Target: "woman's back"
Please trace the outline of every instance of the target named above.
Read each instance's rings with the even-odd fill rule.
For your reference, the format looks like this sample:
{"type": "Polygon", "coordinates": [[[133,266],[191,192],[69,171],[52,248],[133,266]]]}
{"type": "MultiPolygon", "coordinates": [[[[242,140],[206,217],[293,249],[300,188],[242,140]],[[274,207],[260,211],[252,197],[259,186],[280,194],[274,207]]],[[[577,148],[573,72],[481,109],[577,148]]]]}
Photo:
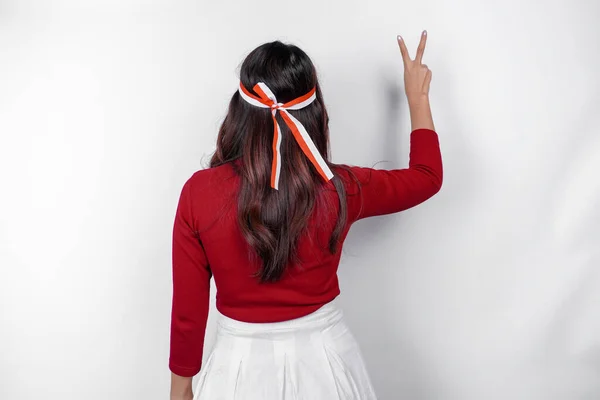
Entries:
{"type": "MultiPolygon", "coordinates": [[[[339,293],[337,274],[342,245],[333,254],[329,251],[328,242],[335,225],[339,209],[338,195],[332,184],[325,185],[319,194],[305,231],[298,241],[297,252],[299,263],[289,265],[280,281],[273,283],[260,283],[255,276],[261,261],[255,257],[240,231],[237,216],[237,198],[241,178],[237,172],[238,162],[233,162],[196,172],[184,185],[178,209],[174,231],[173,255],[175,284],[174,301],[184,312],[179,320],[174,313],[172,336],[185,335],[187,339],[175,340],[183,345],[172,349],[172,362],[181,365],[176,359],[190,359],[189,335],[195,336],[195,343],[203,343],[206,317],[208,312],[210,279],[214,275],[217,292],[217,308],[222,314],[239,321],[260,323],[294,319],[309,314],[335,298],[339,293]],[[188,325],[192,314],[196,322],[193,330],[181,328],[188,325]]],[[[399,212],[423,202],[439,191],[442,183],[442,163],[437,135],[433,130],[415,130],[411,136],[411,156],[409,168],[388,171],[357,167],[334,168],[334,172],[344,183],[347,192],[348,218],[341,237],[342,244],[352,224],[362,218],[399,212]]],[[[195,359],[185,364],[200,365],[201,351],[196,349],[195,359]]]]}
{"type": "Polygon", "coordinates": [[[211,168],[194,173],[184,184],[177,209],[173,233],[173,296],[170,369],[173,373],[172,398],[191,399],[191,377],[202,370],[196,395],[203,399],[230,398],[257,399],[372,400],[376,398],[358,346],[343,319],[342,312],[334,300],[340,293],[337,276],[343,243],[352,224],[362,218],[398,212],[422,203],[439,191],[442,183],[442,162],[437,134],[434,130],[427,95],[431,73],[421,62],[425,39],[424,35],[415,61],[409,60],[404,44],[400,41],[405,67],[405,81],[413,125],[409,168],[393,170],[381,170],[332,164],[328,159],[329,147],[328,117],[313,64],[305,53],[297,47],[275,42],[258,47],[243,61],[239,90],[233,95],[227,116],[221,127],[211,168]],[[215,279],[218,316],[217,340],[206,363],[202,366],[205,329],[208,316],[211,277],[215,279]]]}

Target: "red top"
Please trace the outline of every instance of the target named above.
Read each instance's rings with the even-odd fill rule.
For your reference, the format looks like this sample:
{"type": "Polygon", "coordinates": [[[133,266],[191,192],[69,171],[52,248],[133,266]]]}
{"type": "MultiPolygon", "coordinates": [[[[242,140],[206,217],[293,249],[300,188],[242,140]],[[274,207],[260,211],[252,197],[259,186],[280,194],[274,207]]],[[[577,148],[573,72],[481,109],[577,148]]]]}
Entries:
{"type": "MultiPolygon", "coordinates": [[[[208,316],[210,280],[213,275],[217,289],[216,306],[221,313],[233,319],[248,322],[278,322],[301,317],[313,312],[339,295],[337,270],[341,254],[341,244],[334,255],[329,252],[327,243],[337,220],[339,201],[333,184],[329,182],[318,196],[308,227],[308,234],[300,238],[298,245],[298,256],[302,264],[301,268],[289,267],[280,282],[260,285],[251,275],[260,267],[259,261],[250,261],[249,248],[237,224],[237,190],[240,180],[230,163],[221,166],[196,172],[183,186],[175,218],[173,237],[173,295],[169,368],[179,376],[193,376],[200,371],[202,359],[205,330],[208,316]]],[[[422,203],[440,190],[442,183],[442,163],[437,134],[433,131],[423,129],[412,132],[409,169],[381,170],[358,167],[350,167],[362,186],[362,196],[358,195],[358,185],[346,171],[338,167],[332,169],[343,181],[347,190],[348,221],[341,237],[343,243],[353,222],[363,218],[399,212],[422,203]]]]}

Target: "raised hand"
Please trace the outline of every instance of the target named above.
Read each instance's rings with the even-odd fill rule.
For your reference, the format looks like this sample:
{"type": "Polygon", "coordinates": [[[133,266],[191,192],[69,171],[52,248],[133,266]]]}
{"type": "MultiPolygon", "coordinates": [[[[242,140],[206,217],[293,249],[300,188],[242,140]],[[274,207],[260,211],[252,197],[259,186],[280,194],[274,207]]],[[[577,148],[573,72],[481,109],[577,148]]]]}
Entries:
{"type": "Polygon", "coordinates": [[[398,42],[404,65],[404,81],[406,94],[409,104],[413,101],[421,101],[423,96],[428,97],[430,84],[432,77],[432,72],[422,61],[427,39],[427,32],[423,31],[414,61],[411,59],[405,43],[401,36],[398,36],[398,42]]]}
{"type": "Polygon", "coordinates": [[[412,129],[428,129],[435,130],[429,100],[429,90],[432,74],[427,65],[422,63],[423,56],[427,39],[427,32],[423,31],[419,45],[417,49],[416,57],[413,61],[410,57],[404,41],[401,36],[398,36],[398,41],[404,65],[404,79],[405,89],[410,111],[412,129]]]}

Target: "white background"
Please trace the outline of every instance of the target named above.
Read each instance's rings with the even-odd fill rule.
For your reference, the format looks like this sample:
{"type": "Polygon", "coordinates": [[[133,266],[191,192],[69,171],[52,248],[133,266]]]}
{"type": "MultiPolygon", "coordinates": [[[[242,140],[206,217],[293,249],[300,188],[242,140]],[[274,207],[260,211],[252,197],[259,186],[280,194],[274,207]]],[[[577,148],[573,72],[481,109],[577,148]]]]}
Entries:
{"type": "MultiPolygon", "coordinates": [[[[343,307],[361,345],[380,399],[499,400],[579,400],[600,398],[600,32],[600,2],[588,0],[428,1],[274,1],[72,0],[50,1],[0,0],[0,399],[53,399],[168,399],[169,374],[167,367],[171,288],[170,243],[175,205],[183,182],[196,170],[204,167],[214,148],[217,130],[237,83],[237,67],[251,49],[274,38],[294,43],[306,50],[318,67],[330,116],[334,161],[362,165],[389,168],[407,165],[409,124],[402,85],[402,65],[395,38],[402,33],[414,54],[421,29],[430,31],[425,61],[434,72],[431,93],[435,122],[441,138],[445,171],[444,188],[432,201],[402,214],[357,223],[347,241],[340,271],[343,307]]],[[[214,314],[210,317],[207,346],[213,339],[214,314]]]]}

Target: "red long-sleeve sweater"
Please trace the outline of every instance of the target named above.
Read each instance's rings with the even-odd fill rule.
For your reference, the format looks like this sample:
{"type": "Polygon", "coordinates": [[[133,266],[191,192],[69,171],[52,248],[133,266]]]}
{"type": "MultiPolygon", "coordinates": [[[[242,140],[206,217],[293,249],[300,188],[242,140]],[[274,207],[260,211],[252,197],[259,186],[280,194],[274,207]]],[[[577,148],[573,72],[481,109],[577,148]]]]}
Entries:
{"type": "MultiPolygon", "coordinates": [[[[309,223],[308,233],[298,241],[298,255],[303,268],[288,268],[282,280],[276,283],[260,284],[251,275],[260,267],[259,262],[249,259],[249,248],[243,237],[237,224],[237,191],[240,180],[230,164],[195,172],[183,187],[178,205],[174,224],[172,257],[173,267],[173,293],[169,368],[179,376],[194,376],[201,368],[205,332],[208,315],[210,280],[213,275],[217,286],[216,307],[223,314],[234,319],[247,322],[271,322],[289,320],[307,315],[335,298],[339,293],[337,271],[342,245],[334,255],[329,252],[327,244],[337,219],[339,204],[338,195],[330,181],[316,204],[309,223]]],[[[410,165],[407,169],[385,170],[357,167],[349,167],[361,184],[360,196],[356,181],[343,168],[333,168],[335,174],[341,177],[347,190],[348,220],[340,240],[344,241],[351,225],[359,219],[398,212],[422,203],[440,190],[442,183],[442,163],[437,133],[422,129],[411,133],[410,165]]]]}

